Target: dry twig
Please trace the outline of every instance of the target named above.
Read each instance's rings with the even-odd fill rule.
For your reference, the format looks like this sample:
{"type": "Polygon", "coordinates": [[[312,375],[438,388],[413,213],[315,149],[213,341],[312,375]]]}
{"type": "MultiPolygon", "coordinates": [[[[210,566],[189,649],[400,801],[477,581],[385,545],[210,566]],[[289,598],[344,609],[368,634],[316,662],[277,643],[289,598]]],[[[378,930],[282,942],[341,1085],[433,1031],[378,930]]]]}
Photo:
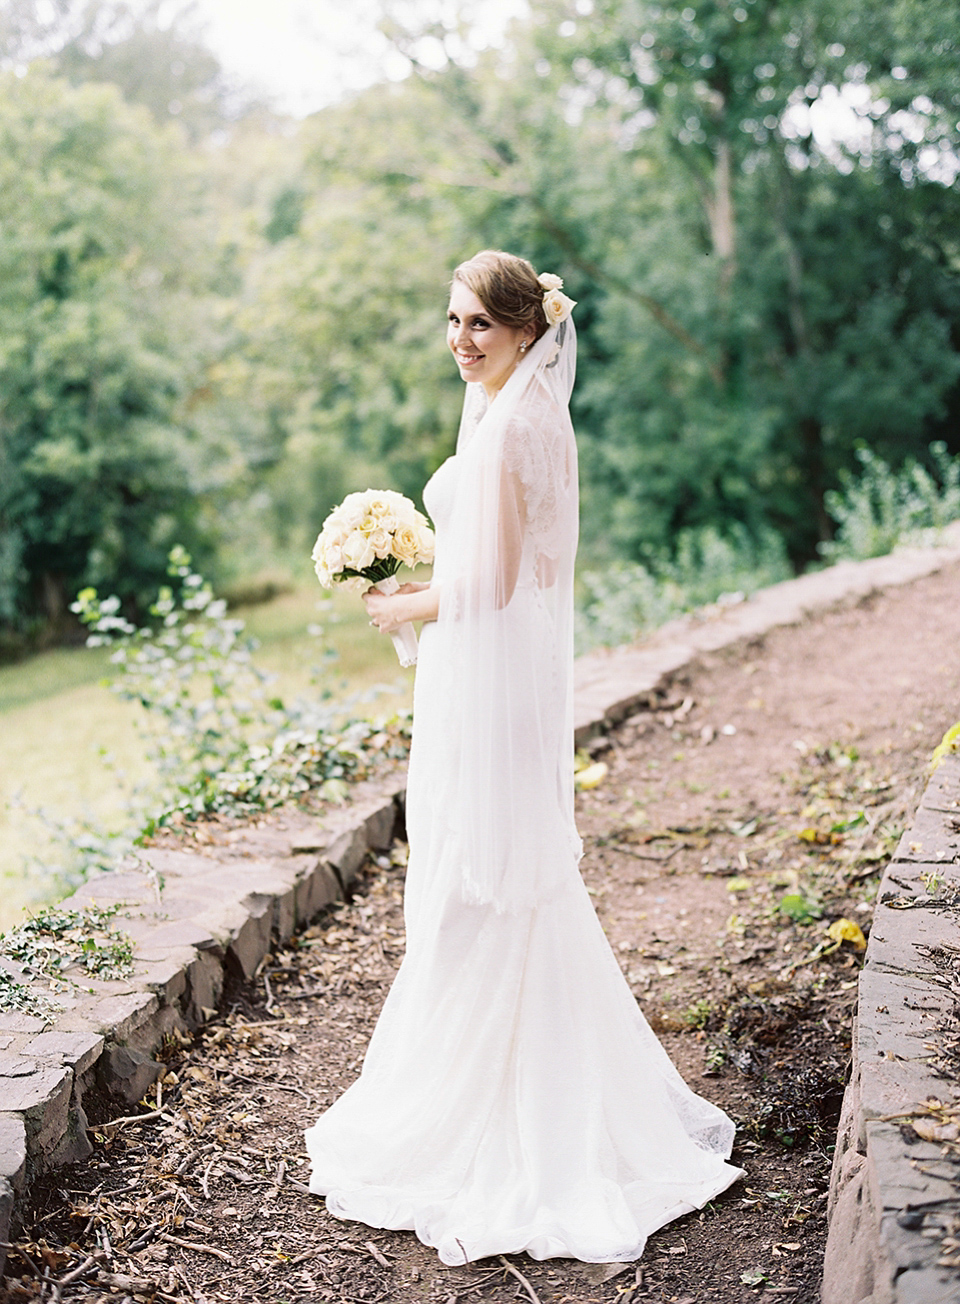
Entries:
{"type": "Polygon", "coordinates": [[[162,1232],[158,1239],[171,1244],[200,1253],[211,1255],[233,1266],[233,1257],[225,1252],[213,1246],[202,1245],[162,1232]]]}
{"type": "Polygon", "coordinates": [[[504,1267],[511,1275],[517,1279],[527,1294],[531,1304],[541,1304],[539,1298],[527,1278],[502,1255],[499,1258],[504,1267]]]}
{"type": "Polygon", "coordinates": [[[164,1111],[159,1108],[143,1114],[120,1117],[103,1124],[88,1125],[87,1131],[103,1133],[109,1129],[116,1128],[129,1124],[142,1123],[160,1118],[164,1111]]]}

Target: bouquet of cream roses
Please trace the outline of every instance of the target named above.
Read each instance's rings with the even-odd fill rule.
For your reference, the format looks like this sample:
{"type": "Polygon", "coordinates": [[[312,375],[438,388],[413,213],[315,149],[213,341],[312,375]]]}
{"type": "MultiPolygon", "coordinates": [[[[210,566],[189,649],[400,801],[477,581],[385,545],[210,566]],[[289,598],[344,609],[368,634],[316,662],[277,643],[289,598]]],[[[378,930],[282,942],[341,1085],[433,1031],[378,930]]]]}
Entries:
{"type": "MultiPolygon", "coordinates": [[[[336,582],[353,582],[357,590],[369,583],[385,594],[395,593],[400,586],[395,577],[400,567],[433,562],[434,536],[427,520],[403,494],[387,490],[369,490],[349,494],[327,517],[312,553],[318,581],[328,589],[336,582]]],[[[417,639],[412,624],[406,623],[391,635],[402,666],[412,666],[417,660],[417,639]]]]}

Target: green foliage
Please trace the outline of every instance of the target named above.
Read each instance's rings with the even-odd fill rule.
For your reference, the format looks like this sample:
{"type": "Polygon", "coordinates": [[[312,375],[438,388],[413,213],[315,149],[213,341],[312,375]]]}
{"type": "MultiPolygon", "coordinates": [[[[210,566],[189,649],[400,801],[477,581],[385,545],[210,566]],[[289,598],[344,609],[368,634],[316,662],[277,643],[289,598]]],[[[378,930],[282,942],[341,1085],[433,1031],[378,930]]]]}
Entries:
{"type": "Polygon", "coordinates": [[[270,694],[268,677],[255,666],[241,621],[228,618],[225,605],[192,567],[189,555],[179,546],[170,552],[169,573],[175,584],[163,587],[149,611],[157,623],[138,627],[123,617],[117,597],[99,599],[94,589],[82,590],[72,608],[90,631],[91,646],[113,645],[112,661],[120,670],[111,687],[122,697],[144,707],[143,728],[145,745],[159,777],[159,789],[142,796],[130,838],[142,838],[173,817],[193,817],[214,811],[246,814],[305,799],[312,793],[329,800],[341,800],[346,781],[361,777],[380,762],[406,754],[408,722],[397,718],[385,725],[365,719],[344,721],[344,706],[321,694],[320,700],[285,702],[270,694]]]}
{"type": "Polygon", "coordinates": [[[829,562],[845,558],[860,559],[887,554],[900,543],[916,540],[960,518],[960,458],[949,458],[945,443],[938,441],[930,445],[929,454],[935,473],[910,458],[897,473],[867,447],[856,450],[862,473],[855,479],[847,473],[842,475],[843,491],[827,491],[826,506],[837,525],[836,538],[821,545],[820,552],[829,562]]]}
{"type": "Polygon", "coordinates": [[[956,455],[960,389],[957,157],[960,141],[954,0],[785,0],[668,7],[641,0],[534,0],[503,49],[480,49],[458,4],[435,23],[419,7],[389,5],[387,29],[414,69],[404,83],[380,85],[284,130],[247,95],[233,93],[183,8],[109,0],[82,5],[10,0],[0,21],[4,57],[30,69],[0,81],[0,634],[58,621],[68,595],[88,585],[117,594],[128,617],[156,591],[172,541],[181,539],[219,581],[303,557],[327,510],[350,490],[383,484],[414,496],[454,443],[462,388],[443,344],[443,303],[451,267],[481,245],[512,248],[564,276],[577,307],[581,370],[574,398],[581,462],[586,604],[601,641],[619,640],[693,603],[753,587],[752,570],[779,578],[784,552],[796,570],[819,557],[880,550],[914,518],[914,498],[932,500],[916,462],[946,502],[949,487],[924,450],[938,438],[956,455]],[[858,465],[869,480],[873,526],[849,494],[858,465]],[[910,490],[887,502],[881,463],[910,490]],[[845,106],[849,131],[824,131],[845,106]]]}
{"type": "Polygon", "coordinates": [[[398,488],[416,501],[427,478],[454,446],[462,389],[444,344],[445,294],[452,266],[461,259],[468,236],[453,198],[403,186],[394,176],[420,143],[429,154],[435,143],[422,127],[430,106],[415,86],[377,88],[347,107],[330,110],[303,127],[293,178],[276,185],[263,212],[264,245],[251,253],[247,293],[237,315],[238,349],[220,371],[227,394],[248,404],[272,442],[272,460],[261,481],[269,497],[269,529],[283,547],[309,548],[326,513],[351,490],[370,486],[398,488]]]}
{"type": "Polygon", "coordinates": [[[740,527],[727,539],[711,528],[681,534],[673,558],[658,557],[650,567],[637,563],[616,561],[602,569],[585,571],[581,578],[581,594],[576,610],[578,652],[599,644],[613,646],[628,642],[685,612],[716,601],[736,602],[762,586],[790,577],[790,571],[781,539],[770,530],[758,544],[740,527]]]}
{"type": "Polygon", "coordinates": [[[0,619],[14,628],[61,621],[69,595],[83,584],[110,583],[126,602],[140,601],[163,573],[166,553],[178,536],[203,550],[208,531],[203,510],[207,455],[182,419],[184,402],[199,380],[205,311],[195,262],[203,260],[201,230],[194,213],[195,175],[143,111],[126,107],[111,88],[88,85],[75,90],[35,69],[25,76],[0,75],[0,619]]]}
{"type": "Polygon", "coordinates": [[[6,934],[0,935],[0,954],[22,964],[32,976],[61,979],[71,967],[78,966],[90,974],[103,979],[120,979],[130,976],[133,964],[133,943],[127,934],[114,928],[110,922],[120,907],[114,905],[106,908],[88,906],[78,910],[59,907],[45,908],[6,934]]]}
{"type": "Polygon", "coordinates": [[[48,1017],[59,1006],[44,994],[20,982],[4,969],[0,967],[0,1012],[17,1013],[35,1017],[48,1017]]]}
{"type": "Polygon", "coordinates": [[[960,720],[945,732],[940,742],[931,755],[930,768],[931,773],[937,768],[946,757],[960,753],[960,720]]]}
{"type": "Polygon", "coordinates": [[[594,335],[602,344],[604,368],[586,375],[584,447],[588,546],[609,537],[618,550],[639,554],[688,527],[770,524],[784,534],[794,564],[809,562],[832,530],[822,498],[864,438],[896,462],[928,441],[957,399],[956,324],[960,307],[954,259],[957,194],[914,170],[904,185],[905,158],[886,104],[866,93],[858,141],[847,144],[814,136],[811,113],[843,84],[868,92],[870,76],[888,84],[890,32],[882,9],[809,0],[734,8],[709,2],[683,9],[607,0],[584,18],[573,4],[540,3],[540,42],[589,116],[616,123],[621,165],[580,248],[613,292],[600,305],[594,335]]]}
{"type": "Polygon", "coordinates": [[[702,997],[689,1006],[683,1015],[683,1020],[690,1028],[698,1030],[706,1029],[714,1012],[711,1002],[702,997]]]}

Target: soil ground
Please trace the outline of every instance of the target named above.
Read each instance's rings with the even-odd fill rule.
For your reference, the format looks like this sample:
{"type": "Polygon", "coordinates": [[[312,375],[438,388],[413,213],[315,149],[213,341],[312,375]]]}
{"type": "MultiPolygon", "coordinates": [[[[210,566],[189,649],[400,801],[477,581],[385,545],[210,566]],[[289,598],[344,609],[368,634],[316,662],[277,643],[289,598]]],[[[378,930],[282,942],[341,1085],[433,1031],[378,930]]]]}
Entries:
{"type": "MultiPolygon", "coordinates": [[[[686,1078],[697,1091],[724,1106],[739,1124],[735,1158],[747,1175],[715,1202],[656,1233],[639,1265],[595,1267],[559,1260],[536,1264],[522,1255],[449,1269],[413,1237],[335,1221],[307,1191],[301,1132],[355,1077],[374,1021],[402,953],[403,844],[364,871],[352,902],[337,906],[268,962],[254,984],[231,991],[225,1010],[189,1044],[167,1046],[168,1071],[144,1121],[109,1126],[117,1105],[100,1101],[93,1158],[34,1192],[35,1208],[10,1258],[5,1300],[298,1303],[302,1301],[587,1304],[658,1302],[681,1304],[815,1303],[819,1291],[831,1149],[848,1061],[857,976],[879,875],[919,799],[931,750],[960,714],[960,568],[956,567],[698,662],[596,749],[608,773],[578,799],[586,881],[629,984],[686,1078]]],[[[216,838],[216,824],[195,833],[216,838]]]]}

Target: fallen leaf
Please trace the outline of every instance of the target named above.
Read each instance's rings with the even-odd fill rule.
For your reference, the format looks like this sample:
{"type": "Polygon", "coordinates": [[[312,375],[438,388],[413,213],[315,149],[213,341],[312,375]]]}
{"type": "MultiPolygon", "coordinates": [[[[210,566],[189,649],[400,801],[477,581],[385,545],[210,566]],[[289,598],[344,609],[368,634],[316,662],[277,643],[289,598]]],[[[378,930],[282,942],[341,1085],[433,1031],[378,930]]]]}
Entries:
{"type": "Polygon", "coordinates": [[[608,765],[603,761],[592,764],[574,775],[575,786],[578,790],[585,791],[595,789],[604,779],[608,772],[608,765]]]}
{"type": "Polygon", "coordinates": [[[867,946],[866,939],[859,925],[846,917],[842,917],[832,922],[827,931],[831,939],[839,943],[846,941],[852,942],[856,951],[864,951],[867,946]]]}
{"type": "Polygon", "coordinates": [[[634,1263],[600,1263],[589,1265],[585,1270],[584,1275],[587,1281],[593,1285],[604,1284],[634,1267],[634,1263]]]}
{"type": "Polygon", "coordinates": [[[931,758],[930,770],[931,774],[947,755],[960,751],[960,721],[945,732],[941,742],[934,751],[931,758]]]}
{"type": "Polygon", "coordinates": [[[820,917],[822,912],[818,904],[809,900],[799,893],[790,893],[784,895],[778,904],[778,911],[797,923],[804,923],[820,917]]]}

